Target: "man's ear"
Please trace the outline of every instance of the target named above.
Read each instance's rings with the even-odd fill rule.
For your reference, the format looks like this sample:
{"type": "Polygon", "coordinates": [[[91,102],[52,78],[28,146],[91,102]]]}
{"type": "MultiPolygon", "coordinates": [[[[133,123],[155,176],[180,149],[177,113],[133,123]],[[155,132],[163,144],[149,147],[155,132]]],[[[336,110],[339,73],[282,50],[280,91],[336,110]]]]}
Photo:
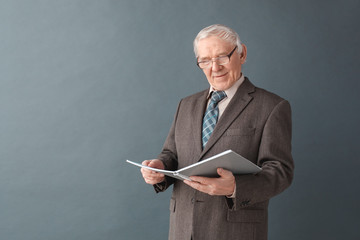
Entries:
{"type": "Polygon", "coordinates": [[[246,44],[241,44],[242,46],[242,53],[240,54],[240,58],[241,64],[244,64],[246,61],[247,53],[247,49],[245,45],[246,44]]]}

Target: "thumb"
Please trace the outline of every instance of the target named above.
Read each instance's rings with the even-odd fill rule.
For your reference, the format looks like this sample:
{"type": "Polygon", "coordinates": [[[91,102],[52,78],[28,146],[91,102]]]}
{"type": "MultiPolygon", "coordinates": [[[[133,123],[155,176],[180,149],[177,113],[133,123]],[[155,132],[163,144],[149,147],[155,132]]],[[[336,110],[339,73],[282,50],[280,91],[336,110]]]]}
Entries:
{"type": "Polygon", "coordinates": [[[148,166],[151,161],[152,160],[145,160],[140,164],[147,166],[148,166]]]}
{"type": "Polygon", "coordinates": [[[158,163],[156,161],[152,160],[151,159],[148,165],[149,167],[158,168],[158,163]]]}
{"type": "Polygon", "coordinates": [[[226,170],[222,168],[217,168],[217,173],[221,176],[219,177],[229,178],[233,177],[233,173],[230,171],[226,170]]]}
{"type": "Polygon", "coordinates": [[[148,165],[150,167],[161,169],[164,169],[164,165],[161,160],[155,159],[153,159],[153,161],[152,159],[148,165]]]}

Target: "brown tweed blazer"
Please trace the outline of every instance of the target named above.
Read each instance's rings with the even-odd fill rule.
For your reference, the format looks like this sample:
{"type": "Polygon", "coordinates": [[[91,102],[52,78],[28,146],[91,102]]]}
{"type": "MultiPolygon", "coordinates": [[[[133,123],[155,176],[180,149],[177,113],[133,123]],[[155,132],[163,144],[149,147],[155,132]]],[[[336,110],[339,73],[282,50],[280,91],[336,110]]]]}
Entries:
{"type": "Polygon", "coordinates": [[[254,86],[246,77],[242,84],[220,118],[206,146],[202,149],[201,142],[202,120],[206,106],[208,90],[193,95],[185,98],[180,101],[172,126],[161,153],[158,157],[163,161],[167,169],[174,170],[184,167],[229,149],[233,150],[251,161],[262,167],[262,171],[255,175],[236,175],[236,199],[229,199],[224,196],[211,196],[193,189],[182,182],[168,177],[164,183],[155,185],[156,192],[164,191],[173,183],[173,191],[170,203],[170,221],[169,240],[178,240],[211,240],[234,239],[249,240],[267,240],[267,216],[269,199],[283,191],[291,184],[294,166],[291,151],[291,110],[288,102],[276,95],[254,86]]]}

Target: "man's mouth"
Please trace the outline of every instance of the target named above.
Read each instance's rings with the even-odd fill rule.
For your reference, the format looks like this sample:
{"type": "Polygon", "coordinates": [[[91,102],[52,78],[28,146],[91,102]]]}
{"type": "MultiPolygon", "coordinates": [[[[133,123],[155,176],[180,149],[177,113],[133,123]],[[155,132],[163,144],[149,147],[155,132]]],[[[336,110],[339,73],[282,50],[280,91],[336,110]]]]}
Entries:
{"type": "Polygon", "coordinates": [[[218,75],[215,75],[214,78],[219,78],[224,76],[227,75],[227,71],[226,73],[218,75]]]}

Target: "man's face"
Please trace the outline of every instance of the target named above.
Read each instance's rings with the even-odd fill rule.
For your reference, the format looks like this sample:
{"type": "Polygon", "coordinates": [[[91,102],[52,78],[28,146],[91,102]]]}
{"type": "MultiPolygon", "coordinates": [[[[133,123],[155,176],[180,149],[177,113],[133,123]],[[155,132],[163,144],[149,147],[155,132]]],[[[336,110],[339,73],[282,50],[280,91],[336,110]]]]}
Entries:
{"type": "MultiPolygon", "coordinates": [[[[211,67],[207,69],[203,69],[209,83],[214,89],[219,91],[226,90],[232,86],[241,76],[241,65],[245,62],[246,58],[246,48],[244,44],[242,44],[243,49],[242,54],[238,54],[237,49],[230,58],[230,62],[224,65],[219,65],[214,61],[211,67]]],[[[198,54],[198,61],[206,60],[218,57],[227,55],[233,50],[235,46],[230,43],[215,36],[212,36],[207,38],[203,39],[198,42],[197,50],[198,54]]]]}

